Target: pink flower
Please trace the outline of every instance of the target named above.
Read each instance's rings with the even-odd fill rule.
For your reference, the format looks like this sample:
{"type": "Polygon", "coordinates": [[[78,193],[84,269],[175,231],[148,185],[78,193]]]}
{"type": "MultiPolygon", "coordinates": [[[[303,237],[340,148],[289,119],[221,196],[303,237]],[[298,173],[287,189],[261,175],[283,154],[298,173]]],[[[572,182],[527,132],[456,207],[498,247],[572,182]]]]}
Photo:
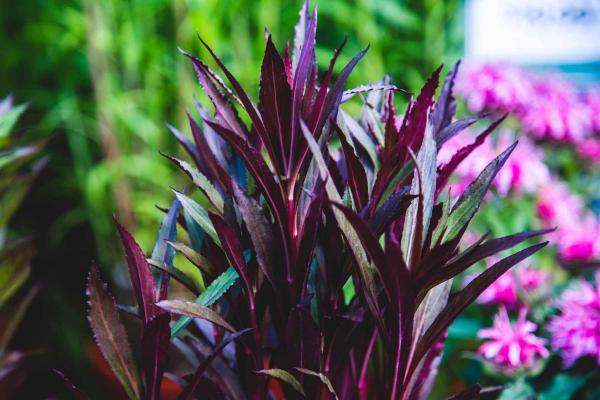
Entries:
{"type": "Polygon", "coordinates": [[[513,309],[517,302],[517,289],[515,279],[512,271],[507,271],[492,283],[489,287],[484,290],[477,300],[480,304],[499,304],[513,309]]]}
{"type": "Polygon", "coordinates": [[[600,257],[600,223],[592,213],[584,209],[582,200],[570,192],[565,184],[561,182],[554,181],[540,189],[537,207],[537,212],[544,225],[548,227],[557,227],[557,230],[547,237],[557,246],[559,254],[563,259],[573,261],[588,261],[600,257]]]}
{"type": "MultiPolygon", "coordinates": [[[[550,172],[543,160],[543,151],[526,138],[523,137],[507,161],[492,183],[500,195],[504,196],[512,191],[518,193],[532,193],[545,184],[550,180],[550,172]]],[[[515,141],[515,134],[507,129],[498,132],[498,139],[495,145],[492,145],[492,137],[487,140],[477,148],[459,165],[455,173],[458,178],[457,182],[452,184],[453,192],[460,194],[481,172],[492,160],[515,141]]],[[[439,165],[449,162],[454,154],[462,148],[474,142],[476,136],[470,131],[464,131],[451,139],[442,147],[438,155],[438,161],[439,165]]]]}
{"type": "Polygon", "coordinates": [[[520,288],[529,293],[534,292],[542,288],[548,279],[549,275],[546,271],[542,271],[535,268],[530,265],[523,265],[516,270],[517,280],[520,288]]]}
{"type": "Polygon", "coordinates": [[[577,143],[589,136],[591,132],[591,117],[588,109],[573,84],[557,75],[547,74],[536,78],[533,83],[534,93],[529,102],[521,110],[521,118],[523,127],[537,138],[547,138],[559,141],[569,141],[577,143]]]}
{"type": "Polygon", "coordinates": [[[600,87],[596,87],[587,93],[584,98],[584,103],[588,108],[591,118],[592,129],[597,133],[600,133],[600,87]]]}
{"type": "Polygon", "coordinates": [[[508,111],[515,111],[528,101],[531,91],[530,80],[524,70],[509,65],[495,64],[485,64],[481,65],[466,65],[460,70],[456,84],[456,91],[465,98],[469,109],[473,112],[479,112],[485,109],[508,111]]]}
{"type": "MultiPolygon", "coordinates": [[[[537,146],[526,137],[520,137],[518,145],[513,152],[502,169],[500,170],[493,183],[501,195],[507,195],[511,190],[518,193],[534,193],[537,189],[546,184],[550,181],[550,173],[549,169],[543,160],[544,156],[543,150],[537,146]]],[[[505,129],[500,132],[496,148],[496,155],[511,145],[515,140],[515,136],[509,129],[505,129]]]]}
{"type": "Polygon", "coordinates": [[[563,359],[567,367],[572,365],[577,359],[586,356],[592,356],[596,358],[596,362],[600,365],[600,273],[596,273],[596,287],[585,281],[579,281],[576,286],[566,290],[562,295],[559,301],[560,315],[553,317],[548,324],[548,329],[552,335],[551,343],[553,348],[560,351],[563,359]]]}
{"type": "Polygon", "coordinates": [[[589,261],[594,259],[600,255],[600,226],[595,216],[591,213],[587,213],[586,215],[582,216],[574,223],[567,224],[563,227],[559,227],[555,233],[558,239],[557,244],[560,256],[565,260],[574,261],[589,261]]]}
{"type": "MultiPolygon", "coordinates": [[[[578,154],[592,161],[597,165],[600,165],[600,140],[596,138],[589,138],[576,145],[576,149],[578,154]]],[[[600,110],[597,111],[600,113],[600,110]]],[[[598,118],[600,119],[600,115],[598,118]]]]}
{"type": "Polygon", "coordinates": [[[522,307],[519,311],[518,318],[515,324],[511,324],[506,308],[502,306],[495,317],[493,327],[482,329],[478,332],[478,337],[489,340],[481,345],[478,352],[486,359],[491,361],[496,366],[508,372],[512,372],[521,369],[530,369],[534,367],[539,357],[545,358],[549,356],[549,352],[544,346],[545,340],[534,335],[537,325],[526,319],[527,309],[522,307]]]}

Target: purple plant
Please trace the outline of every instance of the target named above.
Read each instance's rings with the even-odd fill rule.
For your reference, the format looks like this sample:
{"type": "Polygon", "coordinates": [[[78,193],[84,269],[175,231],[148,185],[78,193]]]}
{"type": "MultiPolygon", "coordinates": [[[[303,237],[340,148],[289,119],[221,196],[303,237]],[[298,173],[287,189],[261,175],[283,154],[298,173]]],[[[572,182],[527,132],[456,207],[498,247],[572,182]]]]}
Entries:
{"type": "MultiPolygon", "coordinates": [[[[193,141],[171,128],[192,162],[166,156],[189,176],[199,192],[193,195],[175,191],[176,198],[166,214],[151,256],[148,260],[130,234],[119,224],[138,308],[132,311],[142,322],[140,371],[117,314],[117,306],[92,269],[89,284],[90,321],[100,348],[131,398],[157,398],[169,355],[169,365],[177,365],[170,377],[185,386],[179,398],[262,398],[423,399],[429,395],[441,357],[447,328],[458,315],[504,272],[547,244],[534,244],[501,259],[455,294],[450,294],[452,278],[477,262],[546,232],[526,232],[495,239],[484,236],[461,252],[459,242],[499,170],[515,147],[515,142],[490,162],[455,202],[443,190],[448,179],[466,155],[474,151],[500,120],[487,129],[476,142],[461,149],[446,163],[437,168],[436,154],[445,142],[481,118],[477,117],[453,121],[455,106],[452,91],[458,65],[449,73],[438,98],[434,101],[441,68],[435,71],[401,117],[394,108],[395,88],[387,82],[344,91],[346,79],[367,50],[360,51],[333,79],[333,70],[344,43],[336,51],[325,74],[319,78],[315,56],[316,11],[310,14],[306,2],[300,13],[293,46],[280,54],[268,35],[261,73],[258,107],[206,43],[202,42],[230,83],[232,89],[202,61],[187,53],[203,89],[214,106],[214,116],[197,104],[201,122],[189,116],[193,141]],[[206,288],[202,291],[172,263],[177,251],[200,269],[206,288]],[[340,110],[340,105],[358,93],[364,99],[359,120],[340,110]],[[169,299],[170,280],[178,281],[197,300],[169,299]],[[252,125],[248,127],[237,113],[243,109],[252,125]],[[178,236],[177,225],[187,234],[178,236]]],[[[478,387],[468,389],[464,396],[478,394],[478,387]]]]}

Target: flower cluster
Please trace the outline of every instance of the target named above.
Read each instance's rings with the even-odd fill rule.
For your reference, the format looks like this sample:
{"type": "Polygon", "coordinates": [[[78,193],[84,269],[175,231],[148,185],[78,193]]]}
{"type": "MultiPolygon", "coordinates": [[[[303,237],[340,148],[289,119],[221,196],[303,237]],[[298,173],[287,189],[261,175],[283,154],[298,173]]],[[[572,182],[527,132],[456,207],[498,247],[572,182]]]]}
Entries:
{"type": "Polygon", "coordinates": [[[524,130],[537,139],[550,139],[555,141],[581,144],[595,133],[600,132],[600,91],[596,90],[581,95],[573,83],[556,74],[534,74],[514,66],[498,64],[485,64],[481,65],[470,65],[464,68],[457,81],[457,90],[465,99],[470,110],[476,112],[487,110],[510,112],[520,120],[524,130]]]}
{"type": "MultiPolygon", "coordinates": [[[[544,290],[549,277],[548,272],[538,269],[528,262],[523,262],[523,264],[518,266],[502,275],[478,297],[477,302],[481,304],[493,304],[500,305],[509,309],[514,309],[517,305],[525,303],[532,297],[541,294],[544,290]]],[[[486,264],[488,268],[499,260],[497,257],[491,257],[486,260],[486,264]]],[[[462,283],[466,284],[472,280],[476,275],[468,275],[462,283]]]]}
{"type": "Polygon", "coordinates": [[[551,239],[557,247],[559,255],[566,261],[587,261],[600,257],[600,223],[594,214],[590,211],[585,209],[581,198],[570,192],[566,184],[556,180],[552,180],[539,191],[537,209],[538,216],[546,227],[557,227],[556,231],[552,234],[551,239]]]}
{"type": "Polygon", "coordinates": [[[478,332],[478,337],[489,340],[480,346],[479,353],[486,359],[492,362],[494,366],[509,373],[523,369],[531,369],[535,366],[540,357],[545,358],[549,356],[549,352],[545,346],[545,340],[539,337],[534,334],[537,328],[536,324],[526,319],[527,309],[522,307],[519,311],[517,321],[512,325],[506,307],[501,307],[498,314],[494,317],[494,323],[492,327],[483,329],[478,332]]]}
{"type": "Polygon", "coordinates": [[[551,344],[553,349],[560,351],[566,366],[570,366],[578,359],[585,356],[593,356],[600,366],[600,273],[596,273],[596,287],[584,280],[578,282],[563,293],[559,302],[560,314],[552,318],[547,326],[552,335],[551,344]]]}
{"type": "MultiPolygon", "coordinates": [[[[520,138],[518,145],[492,183],[499,194],[504,196],[512,192],[519,194],[524,193],[529,194],[534,193],[546,184],[550,178],[550,172],[543,159],[543,151],[527,138],[520,138]]],[[[456,171],[457,182],[452,188],[453,193],[462,193],[466,187],[482,170],[488,163],[500,154],[502,150],[515,140],[515,134],[509,129],[504,129],[499,131],[497,139],[494,143],[487,141],[481,144],[476,151],[471,154],[461,163],[456,171]]],[[[457,151],[475,141],[476,135],[471,131],[466,131],[449,140],[442,148],[438,156],[438,164],[442,165],[448,162],[457,151]]]]}

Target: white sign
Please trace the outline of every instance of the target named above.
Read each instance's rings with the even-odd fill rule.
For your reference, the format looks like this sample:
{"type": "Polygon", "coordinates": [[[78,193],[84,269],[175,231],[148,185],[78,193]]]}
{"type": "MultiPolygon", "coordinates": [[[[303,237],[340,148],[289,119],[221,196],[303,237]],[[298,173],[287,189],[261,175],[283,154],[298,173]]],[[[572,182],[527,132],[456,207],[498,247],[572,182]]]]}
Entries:
{"type": "Polygon", "coordinates": [[[529,65],[542,64],[551,65],[588,63],[600,61],[600,0],[466,0],[465,9],[465,51],[467,59],[503,61],[529,65]]]}

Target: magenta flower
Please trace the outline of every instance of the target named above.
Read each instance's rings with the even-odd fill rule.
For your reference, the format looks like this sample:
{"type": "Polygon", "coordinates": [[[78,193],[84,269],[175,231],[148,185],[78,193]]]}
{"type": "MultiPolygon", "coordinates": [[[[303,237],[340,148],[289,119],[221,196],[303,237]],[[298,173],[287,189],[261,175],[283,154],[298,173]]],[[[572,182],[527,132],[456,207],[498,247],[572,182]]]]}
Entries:
{"type": "Polygon", "coordinates": [[[530,265],[523,265],[518,268],[515,273],[516,273],[519,288],[523,290],[528,293],[531,293],[543,288],[549,277],[548,272],[537,269],[530,265]]]}
{"type": "Polygon", "coordinates": [[[490,361],[497,367],[508,372],[512,372],[522,369],[529,369],[533,368],[538,360],[538,357],[545,358],[549,356],[549,352],[545,347],[545,340],[534,335],[537,325],[526,319],[527,309],[522,307],[519,311],[518,318],[515,324],[511,324],[506,308],[502,306],[495,317],[493,327],[482,329],[478,332],[478,338],[490,339],[479,347],[479,353],[486,359],[490,361]]]}
{"type": "Polygon", "coordinates": [[[508,271],[502,275],[481,294],[476,301],[482,304],[498,304],[513,309],[517,302],[517,285],[512,271],[508,271]]]}
{"type": "MultiPolygon", "coordinates": [[[[596,138],[590,138],[585,140],[580,143],[577,143],[576,148],[578,154],[585,158],[590,160],[596,164],[596,165],[600,165],[600,140],[596,138]]],[[[599,116],[600,114],[600,110],[598,110],[599,116]]]]}
{"type": "Polygon", "coordinates": [[[537,138],[546,138],[559,141],[579,143],[591,134],[591,117],[589,109],[582,100],[574,85],[557,75],[544,75],[537,78],[533,84],[534,91],[529,102],[523,105],[520,118],[524,129],[537,138]]]}
{"type": "Polygon", "coordinates": [[[507,111],[516,111],[524,104],[528,102],[532,90],[530,80],[524,70],[509,65],[497,64],[484,64],[482,65],[467,65],[463,67],[456,80],[456,91],[466,100],[468,108],[473,112],[479,112],[485,109],[507,111]]]}
{"type": "Polygon", "coordinates": [[[600,134],[600,87],[596,87],[588,92],[584,97],[584,102],[588,109],[591,117],[591,122],[593,131],[600,134]]]}
{"type": "Polygon", "coordinates": [[[584,209],[582,199],[570,192],[566,185],[561,182],[554,181],[540,189],[537,207],[537,212],[544,225],[548,227],[557,227],[557,230],[547,237],[557,246],[559,254],[563,259],[571,261],[587,261],[592,260],[600,256],[600,223],[592,213],[584,209]]]}
{"type": "Polygon", "coordinates": [[[589,261],[598,257],[600,252],[600,227],[596,218],[592,213],[589,213],[578,220],[576,224],[569,224],[560,228],[555,232],[558,239],[557,243],[560,256],[564,259],[570,261],[589,261]]]}
{"type": "MultiPolygon", "coordinates": [[[[510,192],[521,193],[533,193],[539,188],[547,184],[550,180],[550,172],[543,160],[544,155],[542,149],[537,147],[527,138],[521,136],[519,144],[507,161],[505,165],[499,172],[492,183],[500,195],[505,196],[510,192]]],[[[457,182],[452,185],[453,193],[462,193],[468,184],[474,180],[485,167],[491,161],[505,149],[513,143],[515,139],[514,133],[507,129],[499,131],[496,144],[492,146],[492,140],[488,139],[466,158],[458,167],[455,174],[458,178],[457,182]]],[[[447,163],[457,151],[475,141],[475,135],[469,131],[464,131],[444,144],[438,155],[438,161],[440,165],[447,163]]]]}
{"type": "Polygon", "coordinates": [[[580,281],[573,287],[564,291],[559,301],[560,314],[552,318],[547,326],[552,336],[551,343],[553,348],[559,351],[566,366],[570,366],[578,359],[585,356],[591,356],[596,358],[596,362],[600,365],[600,271],[596,276],[596,287],[586,281],[580,281]]]}
{"type": "Polygon", "coordinates": [[[575,223],[579,219],[579,215],[583,212],[583,204],[582,199],[570,192],[566,184],[553,179],[540,188],[537,206],[537,212],[539,217],[546,226],[563,226],[575,223]]]}

